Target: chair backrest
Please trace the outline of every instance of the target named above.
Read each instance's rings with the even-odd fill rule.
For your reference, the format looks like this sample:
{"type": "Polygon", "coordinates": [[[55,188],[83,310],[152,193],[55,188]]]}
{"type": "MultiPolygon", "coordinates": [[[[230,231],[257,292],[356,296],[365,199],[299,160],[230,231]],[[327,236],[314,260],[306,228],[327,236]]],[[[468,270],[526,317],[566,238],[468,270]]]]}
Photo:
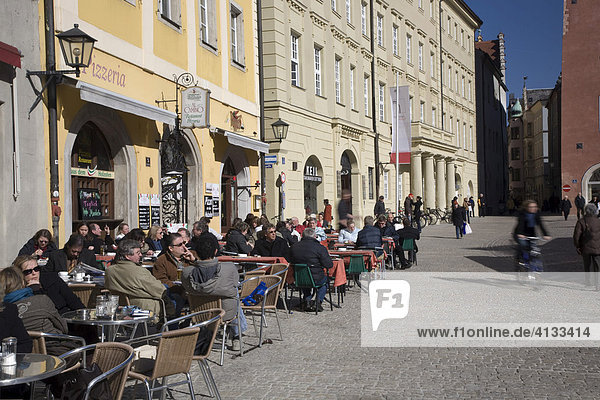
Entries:
{"type": "Polygon", "coordinates": [[[414,239],[410,238],[411,239],[407,238],[403,239],[402,249],[405,250],[413,250],[414,248],[414,239]]]}
{"type": "Polygon", "coordinates": [[[45,343],[45,339],[39,331],[28,331],[27,333],[31,338],[33,342],[32,354],[33,353],[46,355],[47,353],[46,345],[45,343]]]}
{"type": "Polygon", "coordinates": [[[225,311],[221,309],[210,309],[202,312],[202,315],[197,316],[199,320],[204,320],[200,323],[194,323],[194,320],[191,322],[195,324],[191,326],[193,328],[208,329],[210,333],[210,342],[206,348],[205,354],[195,355],[193,357],[194,360],[206,359],[210,355],[216,336],[217,332],[222,321],[223,316],[225,315],[225,311]]]}
{"type": "Polygon", "coordinates": [[[129,358],[129,362],[124,368],[107,378],[113,399],[117,400],[121,399],[133,357],[134,349],[129,345],[122,343],[106,342],[96,344],[92,362],[95,362],[99,367],[105,373],[123,363],[129,358]]]}
{"type": "Polygon", "coordinates": [[[367,271],[364,260],[364,256],[355,254],[350,256],[350,262],[349,264],[347,273],[351,274],[355,274],[365,272],[367,271]]]}
{"type": "Polygon", "coordinates": [[[122,306],[129,306],[131,305],[129,297],[127,294],[114,290],[109,290],[109,293],[112,295],[118,295],[119,297],[119,305],[122,306]]]}
{"type": "Polygon", "coordinates": [[[91,283],[76,283],[68,286],[73,292],[87,308],[92,308],[92,302],[95,303],[95,298],[96,297],[92,298],[92,293],[99,290],[95,284],[91,283]]]}
{"type": "MultiPolygon", "coordinates": [[[[203,311],[207,311],[217,309],[222,309],[222,301],[220,297],[203,295],[196,294],[192,294],[188,293],[188,300],[190,309],[190,313],[193,313],[203,311]]],[[[204,321],[206,320],[204,316],[200,315],[198,321],[204,321]]],[[[208,314],[206,317],[208,318],[208,314]]]]}
{"type": "Polygon", "coordinates": [[[151,378],[152,380],[171,375],[182,373],[189,373],[200,328],[190,328],[180,329],[163,333],[158,344],[157,353],[151,378]]]}
{"type": "Polygon", "coordinates": [[[294,286],[301,288],[311,288],[315,287],[314,280],[310,269],[307,264],[294,264],[294,281],[295,279],[294,286]]]}
{"type": "Polygon", "coordinates": [[[281,283],[283,280],[281,276],[269,275],[264,276],[259,279],[264,282],[268,288],[268,292],[266,296],[265,303],[265,307],[272,308],[276,307],[279,296],[279,292],[281,289],[281,283]]]}
{"type": "Polygon", "coordinates": [[[245,279],[247,279],[256,276],[261,276],[265,275],[266,271],[267,270],[263,267],[261,267],[245,272],[245,275],[244,273],[245,279]]]}
{"type": "Polygon", "coordinates": [[[286,282],[287,276],[289,270],[289,266],[288,264],[276,263],[278,264],[273,264],[271,267],[271,271],[270,275],[279,276],[282,278],[280,286],[280,291],[284,286],[286,282]]]}

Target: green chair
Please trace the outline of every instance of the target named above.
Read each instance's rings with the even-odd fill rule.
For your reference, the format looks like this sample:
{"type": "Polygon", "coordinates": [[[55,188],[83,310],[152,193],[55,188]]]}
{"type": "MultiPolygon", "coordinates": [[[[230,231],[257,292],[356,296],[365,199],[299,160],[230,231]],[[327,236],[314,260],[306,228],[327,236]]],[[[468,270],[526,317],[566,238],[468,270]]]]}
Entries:
{"type": "MultiPolygon", "coordinates": [[[[316,293],[316,291],[323,286],[328,285],[329,301],[330,305],[333,312],[333,305],[331,297],[331,291],[329,287],[329,280],[327,279],[324,283],[317,285],[314,281],[310,267],[306,264],[294,264],[294,283],[291,289],[290,300],[293,296],[294,289],[298,289],[299,293],[301,292],[300,289],[314,289],[316,293]]],[[[315,306],[315,314],[318,314],[318,307],[315,306]]],[[[303,300],[302,296],[299,295],[301,303],[303,300]]]]}
{"type": "Polygon", "coordinates": [[[404,240],[403,238],[402,250],[404,251],[408,251],[409,253],[409,260],[415,264],[416,265],[417,265],[417,261],[416,256],[414,239],[410,238],[405,238],[404,240]]]}
{"type": "Polygon", "coordinates": [[[360,286],[360,281],[359,283],[360,276],[363,272],[367,272],[366,266],[364,260],[364,256],[355,254],[350,256],[350,261],[348,266],[346,269],[346,273],[347,277],[351,277],[354,281],[356,285],[360,286]]]}

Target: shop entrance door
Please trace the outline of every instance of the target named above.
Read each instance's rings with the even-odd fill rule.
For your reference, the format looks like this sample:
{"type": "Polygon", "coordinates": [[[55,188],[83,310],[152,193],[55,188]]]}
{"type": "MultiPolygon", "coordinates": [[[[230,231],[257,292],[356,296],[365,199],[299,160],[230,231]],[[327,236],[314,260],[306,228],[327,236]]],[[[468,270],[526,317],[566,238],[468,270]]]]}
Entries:
{"type": "Polygon", "coordinates": [[[221,179],[221,232],[226,233],[232,226],[233,220],[237,215],[237,180],[234,167],[232,161],[228,158],[225,163],[221,179]]]}

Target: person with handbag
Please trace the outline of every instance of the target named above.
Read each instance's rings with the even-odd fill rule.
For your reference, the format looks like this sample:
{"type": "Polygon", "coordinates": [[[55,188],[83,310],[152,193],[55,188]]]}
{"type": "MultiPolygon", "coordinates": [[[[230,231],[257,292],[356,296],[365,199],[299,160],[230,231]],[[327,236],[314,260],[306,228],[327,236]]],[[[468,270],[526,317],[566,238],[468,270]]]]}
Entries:
{"type": "Polygon", "coordinates": [[[578,253],[582,254],[585,274],[585,282],[587,286],[591,285],[590,276],[593,272],[596,283],[598,286],[597,275],[600,269],[600,221],[597,216],[598,214],[598,208],[593,203],[589,203],[584,206],[584,214],[582,218],[578,220],[574,229],[573,238],[575,247],[578,253]]]}

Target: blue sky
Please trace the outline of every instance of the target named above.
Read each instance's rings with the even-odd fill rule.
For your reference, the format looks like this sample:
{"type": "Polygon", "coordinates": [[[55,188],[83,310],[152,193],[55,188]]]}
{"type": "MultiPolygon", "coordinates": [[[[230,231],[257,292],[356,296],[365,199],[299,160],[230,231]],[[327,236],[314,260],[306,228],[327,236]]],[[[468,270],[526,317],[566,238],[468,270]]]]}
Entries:
{"type": "Polygon", "coordinates": [[[483,22],[481,27],[483,40],[494,40],[499,32],[504,32],[507,64],[506,79],[509,93],[516,93],[519,98],[522,88],[523,76],[528,76],[527,83],[527,88],[553,88],[561,70],[562,32],[563,0],[466,0],[468,5],[480,18],[483,22]]]}

